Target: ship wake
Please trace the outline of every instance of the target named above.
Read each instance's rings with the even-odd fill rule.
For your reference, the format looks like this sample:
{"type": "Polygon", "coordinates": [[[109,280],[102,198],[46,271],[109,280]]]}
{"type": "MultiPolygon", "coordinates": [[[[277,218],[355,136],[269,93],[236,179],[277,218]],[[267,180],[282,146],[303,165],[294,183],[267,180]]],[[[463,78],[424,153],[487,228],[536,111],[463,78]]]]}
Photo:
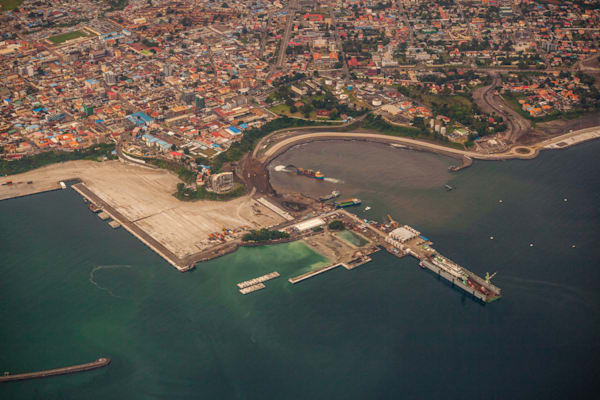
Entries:
{"type": "Polygon", "coordinates": [[[102,286],[97,282],[94,279],[96,271],[109,269],[130,268],[133,266],[129,265],[105,265],[103,266],[98,266],[94,267],[90,273],[89,278],[90,283],[91,283],[99,289],[107,292],[111,296],[117,298],[124,298],[114,294],[109,288],[102,286]]]}

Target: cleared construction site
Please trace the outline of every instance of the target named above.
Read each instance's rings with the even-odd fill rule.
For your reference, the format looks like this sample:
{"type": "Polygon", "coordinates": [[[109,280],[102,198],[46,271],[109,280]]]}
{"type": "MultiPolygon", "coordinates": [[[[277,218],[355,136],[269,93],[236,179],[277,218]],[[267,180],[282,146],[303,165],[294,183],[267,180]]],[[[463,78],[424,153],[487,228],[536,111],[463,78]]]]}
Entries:
{"type": "Polygon", "coordinates": [[[235,242],[245,231],[279,224],[286,220],[275,211],[249,196],[245,196],[229,201],[207,201],[187,202],[178,200],[173,195],[180,180],[169,171],[122,163],[118,161],[97,162],[89,161],[74,161],[49,166],[9,177],[11,184],[0,186],[0,200],[24,196],[47,191],[61,189],[60,181],[78,180],[82,182],[73,186],[87,200],[107,213],[111,218],[152,248],[169,262],[180,270],[187,270],[195,262],[228,251],[229,244],[235,242]]]}

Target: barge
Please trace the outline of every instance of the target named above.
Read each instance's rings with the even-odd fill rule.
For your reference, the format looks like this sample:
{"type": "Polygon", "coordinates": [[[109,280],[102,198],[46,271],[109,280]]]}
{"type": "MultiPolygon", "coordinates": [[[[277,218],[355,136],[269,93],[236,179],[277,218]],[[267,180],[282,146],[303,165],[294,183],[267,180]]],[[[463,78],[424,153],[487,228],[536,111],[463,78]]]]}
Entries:
{"type": "Polygon", "coordinates": [[[340,201],[335,203],[336,208],[345,208],[359,205],[363,202],[361,200],[357,198],[352,198],[354,199],[349,199],[340,201]]]}

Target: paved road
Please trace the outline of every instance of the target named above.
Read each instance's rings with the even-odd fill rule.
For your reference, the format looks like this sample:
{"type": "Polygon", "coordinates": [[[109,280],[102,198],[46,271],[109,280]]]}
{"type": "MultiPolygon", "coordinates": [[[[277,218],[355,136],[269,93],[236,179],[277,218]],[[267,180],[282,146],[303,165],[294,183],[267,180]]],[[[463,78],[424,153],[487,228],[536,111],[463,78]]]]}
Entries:
{"type": "Polygon", "coordinates": [[[283,34],[276,65],[278,68],[282,68],[286,57],[286,53],[287,47],[289,43],[291,31],[297,6],[297,0],[290,0],[287,9],[288,13],[285,30],[283,34]]]}
{"type": "Polygon", "coordinates": [[[452,148],[436,144],[404,137],[398,137],[373,133],[351,132],[323,132],[299,134],[280,141],[269,147],[261,157],[263,163],[273,158],[285,150],[294,145],[299,143],[313,140],[342,139],[347,139],[370,140],[387,143],[397,143],[409,146],[415,148],[427,150],[455,157],[457,156],[483,160],[528,159],[535,158],[541,149],[568,139],[580,137],[580,140],[573,141],[570,145],[593,138],[587,134],[600,128],[594,127],[573,132],[551,138],[530,146],[516,146],[502,153],[488,154],[452,148]]]}
{"type": "Polygon", "coordinates": [[[265,161],[278,154],[283,150],[288,148],[299,142],[322,139],[364,139],[384,142],[387,143],[398,143],[410,146],[416,148],[421,148],[448,155],[455,156],[466,156],[471,158],[495,160],[495,159],[520,158],[529,158],[522,154],[510,152],[506,153],[490,154],[483,154],[475,152],[457,149],[404,137],[398,137],[381,134],[356,132],[321,132],[317,133],[311,133],[301,134],[282,140],[266,150],[261,159],[265,161]]]}
{"type": "Polygon", "coordinates": [[[501,82],[500,77],[496,74],[492,74],[493,82],[488,86],[475,90],[473,97],[474,100],[482,110],[488,113],[493,113],[503,117],[507,124],[507,129],[504,134],[506,139],[512,143],[516,143],[520,137],[526,134],[531,128],[530,122],[523,117],[517,112],[503,102],[502,98],[495,93],[496,88],[501,82]]]}
{"type": "Polygon", "coordinates": [[[332,21],[332,25],[334,30],[334,37],[338,48],[339,56],[339,61],[341,61],[343,65],[342,70],[343,68],[344,77],[346,80],[350,80],[350,74],[349,69],[345,55],[343,50],[342,41],[337,28],[337,24],[334,13],[334,9],[330,9],[330,16],[332,21]]]}

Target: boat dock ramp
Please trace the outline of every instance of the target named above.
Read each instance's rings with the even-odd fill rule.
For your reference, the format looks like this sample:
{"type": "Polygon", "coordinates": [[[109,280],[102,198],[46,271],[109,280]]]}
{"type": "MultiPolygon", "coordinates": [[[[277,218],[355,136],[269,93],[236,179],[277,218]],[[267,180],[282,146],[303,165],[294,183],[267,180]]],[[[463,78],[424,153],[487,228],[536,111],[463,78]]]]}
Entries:
{"type": "Polygon", "coordinates": [[[253,285],[239,289],[240,293],[245,294],[243,295],[259,290],[263,289],[266,287],[263,283],[260,283],[253,285]]]}
{"type": "Polygon", "coordinates": [[[114,229],[116,229],[120,227],[121,226],[119,222],[113,220],[109,222],[109,226],[114,229]]]}
{"type": "Polygon", "coordinates": [[[275,271],[268,274],[249,280],[238,283],[237,285],[241,294],[247,294],[265,288],[264,282],[278,277],[281,275],[276,271],[275,271]]]}
{"type": "Polygon", "coordinates": [[[246,281],[238,283],[237,286],[241,289],[260,283],[279,277],[281,275],[277,272],[275,271],[268,274],[246,281]]]}

